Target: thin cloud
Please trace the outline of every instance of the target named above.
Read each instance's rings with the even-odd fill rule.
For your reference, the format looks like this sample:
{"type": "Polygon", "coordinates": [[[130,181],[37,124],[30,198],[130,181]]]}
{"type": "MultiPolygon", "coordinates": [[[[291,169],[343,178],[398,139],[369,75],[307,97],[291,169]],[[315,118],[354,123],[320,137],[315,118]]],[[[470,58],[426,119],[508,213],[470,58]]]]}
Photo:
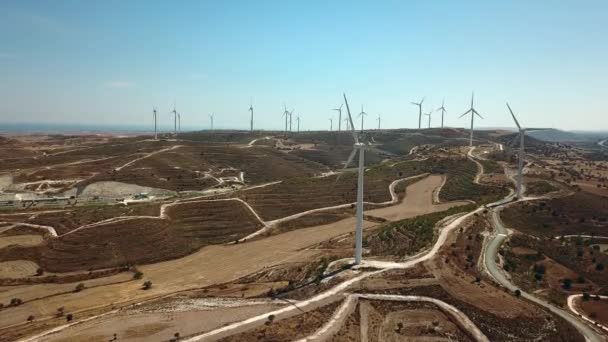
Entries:
{"type": "Polygon", "coordinates": [[[134,86],[134,83],[126,81],[111,81],[109,82],[104,83],[105,88],[106,87],[113,88],[129,88],[134,86]]]}

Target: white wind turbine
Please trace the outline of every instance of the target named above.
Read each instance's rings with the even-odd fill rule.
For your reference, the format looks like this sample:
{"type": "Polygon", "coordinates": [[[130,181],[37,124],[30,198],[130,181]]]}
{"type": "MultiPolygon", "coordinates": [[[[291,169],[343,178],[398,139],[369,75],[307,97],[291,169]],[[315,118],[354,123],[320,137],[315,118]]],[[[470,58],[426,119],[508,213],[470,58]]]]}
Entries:
{"type": "Polygon", "coordinates": [[[298,115],[296,116],[297,126],[297,131],[299,134],[300,130],[300,116],[298,115]]]}
{"type": "Polygon", "coordinates": [[[157,108],[155,107],[153,107],[153,111],[154,129],[154,139],[157,140],[158,140],[157,133],[157,108]]]}
{"type": "Polygon", "coordinates": [[[353,160],[358,150],[359,153],[358,175],[357,196],[357,219],[355,241],[355,264],[359,265],[361,263],[362,259],[363,211],[363,197],[364,175],[364,157],[365,145],[359,141],[358,137],[353,124],[352,118],[346,96],[344,93],[344,99],[348,115],[350,126],[354,141],[353,151],[351,153],[346,163],[344,168],[348,168],[349,165],[353,160]]]}
{"type": "Polygon", "coordinates": [[[176,110],[176,104],[174,101],[174,107],[172,111],[168,113],[175,115],[174,116],[174,134],[177,134],[177,120],[178,114],[176,110]]]}
{"type": "Polygon", "coordinates": [[[379,113],[377,118],[378,124],[378,130],[382,129],[381,128],[381,117],[379,113]]]}
{"type": "Polygon", "coordinates": [[[523,169],[525,154],[525,148],[524,144],[525,136],[526,129],[521,127],[512,110],[507,102],[507,106],[517,126],[519,133],[520,142],[518,158],[518,164],[517,187],[517,199],[521,199],[522,195],[521,193],[522,191],[523,169]]]}
{"type": "Polygon", "coordinates": [[[361,105],[361,111],[358,116],[361,117],[361,132],[363,132],[364,128],[364,117],[368,115],[367,114],[364,110],[363,107],[363,105],[361,105]]]}
{"type": "Polygon", "coordinates": [[[431,121],[432,111],[427,113],[426,113],[423,115],[428,116],[428,127],[430,130],[431,126],[431,121]]]}
{"type": "Polygon", "coordinates": [[[419,127],[417,128],[421,129],[421,125],[422,111],[422,105],[425,99],[425,97],[424,97],[419,101],[421,102],[415,103],[417,102],[412,102],[410,103],[419,107],[419,127]]]}
{"type": "Polygon", "coordinates": [[[475,115],[479,116],[482,120],[484,118],[475,110],[474,105],[474,93],[472,93],[471,104],[471,108],[459,117],[460,118],[470,113],[471,115],[471,119],[470,138],[470,146],[473,146],[473,139],[474,119],[475,115]]]}
{"type": "Polygon", "coordinates": [[[288,123],[288,117],[290,114],[288,110],[287,112],[287,108],[285,104],[284,105],[284,110],[283,115],[285,118],[285,131],[284,129],[285,135],[287,135],[288,123]]]}
{"type": "Polygon", "coordinates": [[[330,130],[329,130],[330,132],[333,131],[333,118],[329,118],[330,124],[330,130]]]}
{"type": "Polygon", "coordinates": [[[292,121],[293,113],[295,109],[291,109],[293,110],[289,112],[289,131],[292,132],[292,121]]]}
{"type": "Polygon", "coordinates": [[[210,130],[213,130],[214,128],[214,114],[212,113],[213,114],[209,114],[210,122],[210,130]]]}
{"type": "Polygon", "coordinates": [[[344,121],[346,124],[346,130],[350,130],[350,128],[349,119],[347,118],[345,118],[344,121]]]}
{"type": "Polygon", "coordinates": [[[181,114],[179,113],[177,113],[178,128],[178,132],[181,132],[181,114]]]}
{"type": "Polygon", "coordinates": [[[249,113],[250,111],[250,131],[253,132],[253,126],[254,114],[254,110],[252,104],[252,102],[250,102],[249,113]]]}
{"type": "Polygon", "coordinates": [[[342,103],[339,108],[332,109],[335,111],[338,111],[338,132],[342,131],[341,130],[341,125],[342,119],[341,112],[343,105],[342,103]]]}
{"type": "Polygon", "coordinates": [[[444,100],[442,101],[442,105],[441,107],[437,109],[437,111],[441,111],[441,128],[445,127],[444,126],[444,115],[447,111],[444,106],[444,100]]]}

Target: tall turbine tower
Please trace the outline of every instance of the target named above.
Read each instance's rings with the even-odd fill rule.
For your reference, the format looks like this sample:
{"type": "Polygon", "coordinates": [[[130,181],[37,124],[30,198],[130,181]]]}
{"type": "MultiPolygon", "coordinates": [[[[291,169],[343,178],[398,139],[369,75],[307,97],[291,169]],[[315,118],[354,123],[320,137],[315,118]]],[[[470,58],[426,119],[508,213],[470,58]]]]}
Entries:
{"type": "Polygon", "coordinates": [[[289,130],[290,132],[294,131],[292,129],[292,118],[294,110],[293,108],[292,111],[289,112],[289,130]]]}
{"type": "Polygon", "coordinates": [[[423,97],[420,102],[416,103],[417,102],[412,102],[410,103],[419,107],[419,127],[417,128],[421,129],[421,125],[422,111],[422,105],[425,99],[424,97],[423,97]]]}
{"type": "Polygon", "coordinates": [[[252,104],[252,102],[250,102],[249,113],[250,111],[250,131],[253,132],[253,126],[254,114],[254,110],[252,104]]]}
{"type": "Polygon", "coordinates": [[[338,132],[342,131],[341,130],[341,125],[342,119],[341,112],[343,105],[342,103],[339,108],[332,109],[335,111],[338,111],[338,132]]]}
{"type": "Polygon", "coordinates": [[[344,99],[346,106],[352,134],[354,139],[354,144],[353,149],[344,167],[347,168],[354,158],[358,150],[359,153],[358,175],[357,196],[357,218],[355,242],[355,264],[357,265],[361,264],[362,258],[363,212],[363,197],[364,175],[364,157],[365,145],[359,141],[357,134],[355,131],[347,100],[344,93],[344,99]]]}
{"type": "Polygon", "coordinates": [[[432,111],[427,113],[426,113],[423,115],[428,116],[428,127],[430,130],[431,126],[431,121],[432,111]]]}
{"type": "Polygon", "coordinates": [[[346,130],[350,130],[351,129],[349,123],[349,119],[347,118],[345,118],[344,121],[346,124],[346,130]]]}
{"type": "Polygon", "coordinates": [[[526,129],[521,127],[512,110],[508,103],[507,104],[508,109],[514,120],[519,132],[520,144],[519,148],[518,161],[517,189],[517,199],[522,199],[522,191],[523,169],[525,155],[525,151],[524,140],[526,129]]]}
{"type": "Polygon", "coordinates": [[[177,128],[178,132],[181,132],[181,114],[179,113],[177,113],[178,129],[177,128]]]}
{"type": "Polygon", "coordinates": [[[154,129],[154,139],[157,140],[158,140],[157,133],[157,108],[155,107],[153,107],[153,111],[154,129]]]}
{"type": "Polygon", "coordinates": [[[176,104],[174,100],[174,107],[172,111],[169,113],[174,115],[174,134],[177,134],[177,117],[176,104]]]}
{"type": "Polygon", "coordinates": [[[437,109],[437,111],[441,111],[441,128],[445,127],[444,126],[444,115],[446,111],[445,107],[444,106],[444,100],[442,101],[442,105],[441,107],[437,109]]]}
{"type": "Polygon", "coordinates": [[[361,132],[363,132],[364,128],[364,117],[368,115],[367,114],[364,110],[363,107],[363,105],[361,105],[361,111],[358,116],[361,117],[361,132]]]}
{"type": "Polygon", "coordinates": [[[470,113],[471,115],[471,119],[470,138],[470,145],[468,146],[473,146],[473,142],[472,144],[473,139],[474,119],[475,115],[479,116],[482,120],[483,118],[474,108],[474,93],[472,93],[471,104],[471,108],[466,112],[459,117],[461,118],[470,113]]]}
{"type": "Polygon", "coordinates": [[[213,114],[209,114],[210,122],[210,130],[213,130],[214,128],[214,114],[212,113],[213,114]]]}
{"type": "Polygon", "coordinates": [[[299,134],[300,130],[300,116],[298,115],[296,116],[297,126],[297,131],[299,134]]]}
{"type": "Polygon", "coordinates": [[[287,108],[285,104],[284,105],[284,110],[283,115],[285,118],[285,135],[287,135],[288,121],[289,111],[287,111],[287,108]]]}
{"type": "Polygon", "coordinates": [[[330,130],[329,130],[330,132],[333,131],[333,118],[329,118],[330,124],[330,130]]]}
{"type": "Polygon", "coordinates": [[[381,117],[379,113],[378,115],[378,119],[377,117],[378,125],[378,130],[382,129],[381,128],[381,117]]]}

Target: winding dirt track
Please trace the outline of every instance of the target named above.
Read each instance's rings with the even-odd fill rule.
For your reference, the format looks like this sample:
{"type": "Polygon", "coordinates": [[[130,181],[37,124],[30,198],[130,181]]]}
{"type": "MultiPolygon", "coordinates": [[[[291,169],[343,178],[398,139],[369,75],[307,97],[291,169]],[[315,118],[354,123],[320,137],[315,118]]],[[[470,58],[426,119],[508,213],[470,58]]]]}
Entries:
{"type": "MultiPolygon", "coordinates": [[[[306,249],[306,248],[340,235],[352,232],[355,226],[355,218],[347,218],[336,223],[300,229],[262,239],[234,245],[222,245],[208,246],[188,256],[179,259],[138,267],[144,274],[144,280],[151,280],[154,285],[148,292],[141,290],[141,282],[131,282],[87,289],[78,293],[70,293],[26,303],[10,310],[12,314],[0,316],[0,326],[4,327],[22,323],[28,315],[32,314],[37,317],[43,318],[52,315],[58,307],[66,307],[77,315],[78,311],[115,305],[137,302],[185,290],[231,281],[266,268],[289,262],[309,260],[322,252],[306,249]]],[[[439,176],[431,176],[409,186],[403,204],[415,209],[405,215],[414,216],[444,210],[445,206],[434,205],[432,199],[432,191],[441,185],[443,179],[439,176]]],[[[365,229],[376,224],[369,222],[364,222],[365,229]]]]}

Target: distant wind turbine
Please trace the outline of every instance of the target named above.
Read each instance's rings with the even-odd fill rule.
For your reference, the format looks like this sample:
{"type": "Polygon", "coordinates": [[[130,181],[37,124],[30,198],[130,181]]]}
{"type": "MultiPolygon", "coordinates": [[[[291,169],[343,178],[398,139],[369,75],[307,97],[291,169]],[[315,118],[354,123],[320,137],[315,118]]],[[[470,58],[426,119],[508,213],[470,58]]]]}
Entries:
{"type": "Polygon", "coordinates": [[[172,111],[168,113],[175,115],[174,116],[174,134],[177,134],[177,114],[176,107],[176,103],[174,100],[174,107],[172,111]]]}
{"type": "Polygon", "coordinates": [[[447,112],[444,106],[444,100],[442,101],[442,105],[441,107],[437,109],[437,111],[441,111],[441,128],[445,127],[444,126],[444,116],[445,112],[447,112]]]}
{"type": "Polygon", "coordinates": [[[379,113],[378,115],[378,119],[377,117],[378,125],[378,130],[382,129],[381,128],[381,117],[379,113]]]}
{"type": "Polygon", "coordinates": [[[341,130],[341,125],[342,119],[341,112],[343,105],[342,103],[339,108],[332,109],[335,111],[338,111],[338,132],[342,131],[341,130]]]}
{"type": "Polygon", "coordinates": [[[363,105],[361,105],[361,111],[358,116],[361,117],[361,132],[363,132],[364,128],[364,117],[368,115],[367,114],[364,110],[363,107],[363,105]]]}
{"type": "Polygon", "coordinates": [[[417,128],[421,129],[421,125],[422,111],[422,105],[425,99],[425,97],[423,97],[420,102],[416,103],[417,102],[412,102],[410,103],[419,107],[419,127],[417,128]]]}
{"type": "Polygon", "coordinates": [[[177,113],[178,129],[177,128],[178,132],[181,132],[181,114],[179,113],[177,113]]]}
{"type": "Polygon", "coordinates": [[[350,119],[346,118],[345,117],[344,122],[346,122],[346,130],[350,130],[351,129],[350,127],[349,120],[350,119]]]}
{"type": "Polygon", "coordinates": [[[155,107],[153,107],[153,111],[154,129],[154,139],[157,140],[158,140],[157,133],[157,108],[155,107]]]}
{"type": "Polygon", "coordinates": [[[523,169],[525,154],[525,148],[524,144],[525,136],[526,129],[521,127],[512,110],[507,102],[507,107],[517,126],[519,133],[520,142],[518,158],[518,164],[517,187],[517,199],[521,199],[522,195],[522,187],[523,169]]]}
{"type": "Polygon", "coordinates": [[[252,101],[250,101],[250,105],[249,109],[250,115],[250,131],[253,132],[254,113],[254,110],[252,105],[252,101]]]}
{"type": "Polygon", "coordinates": [[[294,110],[293,108],[292,111],[289,112],[289,130],[290,132],[294,131],[292,129],[292,118],[294,110]]]}
{"type": "Polygon", "coordinates": [[[355,240],[355,264],[360,265],[362,260],[363,212],[363,198],[364,176],[364,154],[366,146],[360,142],[354,127],[346,96],[344,93],[344,99],[346,106],[352,134],[354,139],[354,144],[353,149],[345,165],[346,169],[353,160],[358,150],[359,153],[358,176],[357,193],[357,218],[355,240]]]}
{"type": "Polygon", "coordinates": [[[298,115],[296,116],[297,126],[297,131],[299,134],[300,130],[300,116],[298,115]]]}
{"type": "Polygon", "coordinates": [[[432,111],[429,112],[424,114],[426,116],[428,116],[428,127],[430,130],[431,126],[431,121],[432,111]]]}
{"type": "Polygon", "coordinates": [[[285,118],[285,135],[287,135],[288,121],[289,111],[287,111],[287,108],[285,104],[284,105],[284,110],[283,115],[285,118]]]}
{"type": "Polygon", "coordinates": [[[474,105],[474,93],[472,93],[471,104],[471,108],[459,117],[460,118],[470,113],[471,115],[471,119],[470,138],[470,146],[473,146],[473,137],[474,123],[474,119],[475,115],[479,116],[482,120],[484,118],[475,110],[474,105]]]}
{"type": "Polygon", "coordinates": [[[330,132],[333,131],[333,118],[329,118],[330,124],[330,130],[329,130],[330,132]]]}
{"type": "Polygon", "coordinates": [[[213,130],[214,128],[214,114],[212,113],[213,114],[209,114],[210,122],[210,130],[213,130]]]}

